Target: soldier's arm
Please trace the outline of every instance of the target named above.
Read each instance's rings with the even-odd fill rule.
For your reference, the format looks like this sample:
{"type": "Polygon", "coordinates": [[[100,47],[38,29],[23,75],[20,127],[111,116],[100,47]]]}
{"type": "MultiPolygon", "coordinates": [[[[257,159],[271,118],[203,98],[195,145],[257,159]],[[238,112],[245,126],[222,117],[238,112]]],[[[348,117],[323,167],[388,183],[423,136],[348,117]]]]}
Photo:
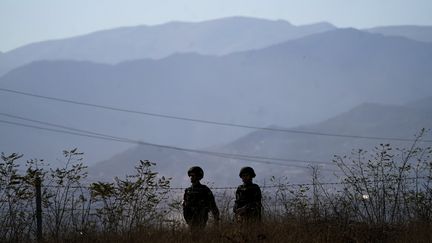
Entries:
{"type": "Polygon", "coordinates": [[[212,213],[215,220],[219,220],[219,218],[220,214],[217,206],[215,200],[214,196],[210,189],[209,189],[208,193],[210,205],[210,209],[212,213]]]}
{"type": "Polygon", "coordinates": [[[262,195],[261,190],[259,186],[257,186],[257,193],[256,198],[257,202],[256,202],[258,210],[258,217],[260,221],[262,216],[262,214],[261,216],[262,208],[262,195]]]}
{"type": "Polygon", "coordinates": [[[239,189],[237,188],[235,195],[236,199],[235,197],[235,200],[233,208],[233,212],[236,213],[238,208],[238,201],[240,197],[239,193],[239,189]]]}
{"type": "Polygon", "coordinates": [[[258,204],[261,205],[262,199],[262,195],[261,190],[259,186],[257,186],[256,199],[258,204]]]}
{"type": "Polygon", "coordinates": [[[187,188],[184,193],[182,205],[183,207],[183,216],[187,224],[189,224],[189,223],[191,219],[191,213],[189,209],[188,208],[188,203],[187,188]]]}
{"type": "Polygon", "coordinates": [[[254,196],[254,203],[260,210],[262,206],[262,194],[259,186],[257,185],[255,189],[254,196]]]}
{"type": "Polygon", "coordinates": [[[184,209],[187,204],[187,189],[185,189],[183,197],[182,206],[184,209]]]}

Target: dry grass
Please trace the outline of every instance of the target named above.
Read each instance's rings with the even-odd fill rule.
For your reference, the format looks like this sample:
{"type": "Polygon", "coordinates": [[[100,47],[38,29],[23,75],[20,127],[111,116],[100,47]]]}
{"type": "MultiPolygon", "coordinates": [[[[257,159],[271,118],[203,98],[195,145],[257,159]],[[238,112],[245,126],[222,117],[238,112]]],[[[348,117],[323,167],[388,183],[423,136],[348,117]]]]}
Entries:
{"type": "Polygon", "coordinates": [[[195,235],[191,234],[188,229],[181,228],[173,229],[166,228],[154,229],[142,228],[130,234],[97,234],[80,236],[74,239],[65,240],[62,242],[87,242],[91,243],[102,242],[126,242],[130,243],[139,242],[201,242],[205,243],[222,242],[238,243],[255,242],[333,242],[331,243],[363,242],[432,242],[432,224],[428,223],[410,223],[404,226],[373,226],[361,223],[341,224],[337,222],[325,221],[307,222],[287,221],[285,222],[269,222],[258,225],[247,227],[243,227],[230,223],[224,223],[219,226],[209,226],[203,231],[195,235]]]}

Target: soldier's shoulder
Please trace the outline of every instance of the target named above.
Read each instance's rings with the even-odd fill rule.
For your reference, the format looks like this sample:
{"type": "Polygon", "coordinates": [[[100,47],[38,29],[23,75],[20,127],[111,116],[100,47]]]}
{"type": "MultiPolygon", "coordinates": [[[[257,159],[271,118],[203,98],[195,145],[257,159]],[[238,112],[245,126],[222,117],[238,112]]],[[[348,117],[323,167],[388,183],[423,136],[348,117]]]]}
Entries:
{"type": "Polygon", "coordinates": [[[259,185],[258,185],[254,183],[250,184],[242,184],[238,186],[238,189],[243,188],[259,188],[259,185]]]}
{"type": "Polygon", "coordinates": [[[250,184],[244,185],[244,184],[239,186],[238,189],[241,190],[248,190],[246,191],[255,190],[260,190],[260,189],[259,185],[252,183],[254,184],[250,184]]]}
{"type": "Polygon", "coordinates": [[[260,188],[261,187],[257,184],[254,183],[253,182],[252,187],[256,188],[260,188]]]}
{"type": "Polygon", "coordinates": [[[244,186],[246,185],[242,184],[238,186],[237,189],[238,190],[244,189],[246,187],[244,186]]]}
{"type": "Polygon", "coordinates": [[[211,190],[208,186],[204,185],[203,186],[202,184],[200,189],[207,192],[211,192],[211,190]]]}
{"type": "Polygon", "coordinates": [[[209,189],[209,187],[207,185],[201,184],[200,185],[201,188],[209,189]]]}
{"type": "Polygon", "coordinates": [[[203,192],[211,191],[209,187],[205,185],[201,184],[199,184],[192,188],[192,187],[190,188],[196,191],[203,192]]]}
{"type": "Polygon", "coordinates": [[[257,184],[252,184],[252,189],[257,191],[261,191],[261,189],[259,185],[257,184]]]}

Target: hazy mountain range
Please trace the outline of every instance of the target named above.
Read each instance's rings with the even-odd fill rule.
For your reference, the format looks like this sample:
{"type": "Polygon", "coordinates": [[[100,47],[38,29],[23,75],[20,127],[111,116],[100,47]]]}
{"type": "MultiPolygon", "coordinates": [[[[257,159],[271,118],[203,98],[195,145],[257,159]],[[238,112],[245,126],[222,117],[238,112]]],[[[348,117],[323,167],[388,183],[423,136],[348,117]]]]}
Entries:
{"type": "MultiPolygon", "coordinates": [[[[245,158],[240,160],[179,151],[148,146],[137,146],[115,156],[108,160],[100,162],[90,168],[91,178],[106,179],[133,173],[133,168],[139,160],[147,159],[157,163],[157,170],[165,176],[172,177],[175,185],[187,185],[188,181],[185,171],[189,166],[197,164],[206,169],[207,175],[206,180],[221,185],[235,185],[239,183],[238,170],[245,165],[253,166],[259,172],[257,180],[269,179],[272,175],[279,179],[286,175],[292,183],[306,182],[311,179],[310,169],[299,167],[317,166],[325,170],[320,173],[329,181],[336,181],[331,170],[338,171],[332,164],[333,155],[349,155],[353,150],[364,149],[371,151],[376,146],[381,143],[390,143],[394,147],[407,148],[413,143],[390,140],[384,138],[401,138],[414,139],[415,134],[419,133],[421,128],[432,126],[432,97],[429,98],[401,106],[366,103],[338,115],[330,119],[311,125],[295,127],[286,130],[305,131],[324,131],[337,134],[360,134],[373,137],[384,137],[378,140],[324,136],[285,132],[267,131],[263,130],[252,132],[226,145],[207,149],[224,153],[254,155],[264,157],[293,159],[301,160],[305,162],[264,160],[259,162],[245,158]],[[280,164],[294,165],[293,167],[281,166],[280,164]]],[[[423,139],[431,141],[432,135],[430,131],[423,139]]]]}
{"type": "Polygon", "coordinates": [[[295,26],[286,21],[272,21],[268,20],[242,17],[227,18],[195,23],[181,22],[174,22],[153,26],[144,26],[126,27],[100,31],[77,37],[39,42],[27,45],[8,52],[0,58],[0,75],[16,67],[38,60],[80,60],[104,63],[118,63],[123,61],[147,58],[162,58],[176,53],[193,52],[202,54],[221,55],[239,51],[263,48],[274,44],[312,34],[334,29],[335,27],[328,23],[318,23],[309,25],[295,26]]]}
{"type": "MultiPolygon", "coordinates": [[[[336,27],[329,23],[325,22],[306,25],[295,26],[284,20],[275,21],[245,17],[231,17],[194,23],[184,22],[170,22],[162,25],[125,27],[94,32],[85,35],[62,39],[45,41],[29,44],[4,53],[0,58],[0,76],[13,68],[38,60],[73,60],[88,61],[113,64],[129,60],[148,58],[162,58],[177,53],[193,52],[201,54],[218,55],[228,54],[233,52],[264,48],[279,43],[309,35],[335,29],[336,27]]],[[[415,40],[432,42],[432,26],[384,26],[364,30],[374,33],[380,33],[393,36],[401,36],[415,40]]]]}
{"type": "MultiPolygon", "coordinates": [[[[262,131],[255,133],[250,129],[197,123],[178,118],[198,119],[236,124],[314,129],[321,132],[364,134],[382,134],[386,136],[410,136],[424,124],[430,124],[430,120],[408,121],[404,127],[379,125],[382,130],[356,129],[371,123],[380,125],[380,120],[373,120],[381,111],[359,113],[372,121],[358,119],[360,123],[353,127],[343,122],[335,122],[336,116],[366,102],[399,105],[418,100],[414,107],[422,107],[427,110],[431,107],[420,99],[432,96],[432,43],[417,41],[407,35],[391,36],[353,29],[338,29],[326,23],[303,26],[294,26],[284,21],[270,21],[246,18],[230,18],[198,23],[183,23],[175,22],[153,27],[142,26],[103,31],[73,38],[32,44],[0,55],[0,69],[6,70],[15,65],[21,65],[0,77],[0,87],[45,96],[77,101],[73,104],[0,91],[0,145],[1,151],[26,153],[27,158],[43,158],[54,163],[64,149],[77,147],[84,152],[86,160],[91,164],[114,156],[110,163],[135,163],[137,159],[152,159],[173,171],[162,168],[168,174],[175,170],[182,172],[186,166],[206,158],[157,148],[141,148],[137,153],[131,144],[90,138],[81,136],[99,136],[80,132],[81,137],[55,132],[67,128],[49,126],[46,122],[108,135],[164,145],[242,153],[259,153],[267,156],[323,160],[329,151],[338,152],[350,148],[356,144],[347,143],[342,146],[338,142],[312,143],[321,139],[307,140],[299,139],[293,147],[299,154],[285,148],[290,139],[279,138],[280,146],[264,146],[257,152],[251,147],[260,142],[255,139],[262,131]],[[150,114],[174,115],[177,119],[155,117],[150,114]],[[100,108],[125,108],[128,112],[119,112],[100,108]],[[99,108],[79,105],[79,102],[98,104],[99,108]],[[11,66],[7,64],[12,56],[20,61],[11,66]],[[130,111],[142,111],[148,115],[138,114],[130,111]],[[321,147],[309,152],[308,147],[321,147]],[[331,118],[330,123],[318,123],[331,118]],[[42,60],[38,59],[69,59],[65,60],[42,60]],[[319,124],[316,128],[306,124],[319,124]],[[154,59],[139,59],[150,56],[154,59]],[[173,168],[173,163],[182,165],[173,168]]],[[[236,164],[227,163],[225,168],[216,166],[211,171],[222,172],[236,164]]],[[[405,107],[397,110],[401,112],[411,110],[405,107]]],[[[218,162],[227,160],[210,158],[218,162]]]]}

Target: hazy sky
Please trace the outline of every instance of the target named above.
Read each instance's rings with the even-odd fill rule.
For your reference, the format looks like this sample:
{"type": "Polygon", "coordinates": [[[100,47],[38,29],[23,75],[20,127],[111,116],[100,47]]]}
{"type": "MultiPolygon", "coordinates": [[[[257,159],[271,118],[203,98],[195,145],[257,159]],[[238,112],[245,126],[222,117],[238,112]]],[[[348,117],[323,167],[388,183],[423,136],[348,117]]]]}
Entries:
{"type": "Polygon", "coordinates": [[[384,25],[401,25],[405,24],[426,25],[432,25],[432,0],[211,0],[156,0],[152,1],[144,0],[0,0],[0,51],[4,52],[28,43],[50,39],[69,37],[99,30],[122,26],[143,25],[153,25],[167,22],[172,20],[189,21],[198,21],[231,16],[247,16],[271,19],[283,19],[297,25],[312,23],[322,21],[328,21],[339,27],[350,27],[363,28],[384,25]]]}

